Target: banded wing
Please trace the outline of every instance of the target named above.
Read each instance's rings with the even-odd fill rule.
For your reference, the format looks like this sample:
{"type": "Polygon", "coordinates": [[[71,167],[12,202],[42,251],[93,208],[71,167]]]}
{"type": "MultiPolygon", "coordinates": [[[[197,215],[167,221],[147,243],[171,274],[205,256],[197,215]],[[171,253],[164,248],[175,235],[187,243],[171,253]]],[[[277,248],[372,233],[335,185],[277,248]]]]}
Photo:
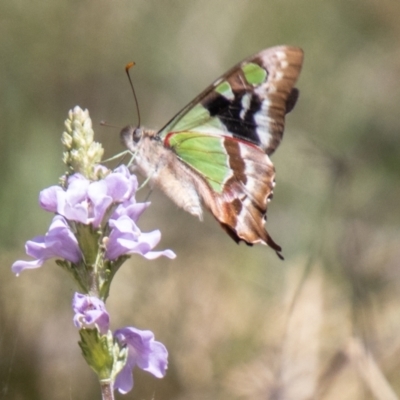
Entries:
{"type": "Polygon", "coordinates": [[[268,201],[272,196],[275,172],[273,165],[268,156],[258,147],[233,137],[200,134],[191,132],[181,132],[168,135],[165,143],[175,151],[181,161],[191,168],[194,173],[201,177],[205,184],[198,186],[198,190],[205,205],[232,239],[238,243],[242,240],[250,245],[258,243],[266,244],[275,250],[281,259],[280,248],[272,239],[264,227],[264,222],[268,201]]]}
{"type": "Polygon", "coordinates": [[[225,230],[236,242],[243,241],[249,245],[260,243],[268,245],[275,250],[281,259],[281,247],[274,242],[264,227],[268,202],[272,196],[275,179],[275,169],[269,157],[280,143],[284,128],[284,117],[294,106],[298,96],[298,92],[294,85],[299,75],[303,59],[303,50],[294,47],[278,46],[263,51],[241,62],[216,81],[171,120],[158,134],[166,148],[170,148],[176,155],[204,184],[197,185],[197,189],[203,202],[225,230]]]}
{"type": "Polygon", "coordinates": [[[303,52],[300,48],[285,46],[276,46],[262,51],[238,64],[218,79],[174,117],[164,128],[159,131],[159,135],[164,139],[169,133],[181,131],[220,135],[242,139],[260,147],[270,156],[278,146],[282,138],[284,127],[284,116],[293,109],[298,97],[298,90],[293,87],[300,73],[303,60],[303,52]]]}

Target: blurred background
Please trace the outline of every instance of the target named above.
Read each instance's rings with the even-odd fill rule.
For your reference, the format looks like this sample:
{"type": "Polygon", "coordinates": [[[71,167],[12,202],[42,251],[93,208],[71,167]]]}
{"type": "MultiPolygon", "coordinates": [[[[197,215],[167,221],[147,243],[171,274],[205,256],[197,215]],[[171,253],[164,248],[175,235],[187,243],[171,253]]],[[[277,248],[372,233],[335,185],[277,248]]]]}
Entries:
{"type": "Polygon", "coordinates": [[[277,171],[277,185],[268,214],[268,231],[283,248],[284,263],[268,247],[236,245],[208,214],[203,223],[183,211],[156,189],[151,196],[152,205],[139,221],[142,231],[160,229],[163,235],[159,248],[171,248],[178,254],[177,260],[159,259],[152,262],[133,256],[116,276],[108,303],[113,329],[128,325],[151,330],[170,352],[168,376],[161,380],[135,369],[135,388],[120,399],[368,399],[396,399],[400,391],[400,118],[400,2],[393,0],[308,0],[190,0],[48,1],[4,0],[0,3],[0,242],[1,246],[0,313],[0,399],[96,399],[101,397],[96,378],[79,353],[77,329],[72,324],[71,298],[76,289],[71,279],[52,261],[17,278],[9,270],[14,260],[25,259],[24,241],[45,233],[52,216],[38,208],[38,191],[57,182],[63,171],[60,140],[68,110],[78,105],[90,111],[97,139],[106,148],[106,158],[120,152],[119,129],[99,127],[100,119],[121,126],[138,122],[133,99],[123,67],[133,59],[138,65],[131,71],[139,100],[143,126],[160,128],[206,86],[240,60],[264,48],[280,44],[298,45],[305,50],[305,62],[297,86],[302,94],[294,111],[288,115],[284,140],[272,158],[277,171]]]}

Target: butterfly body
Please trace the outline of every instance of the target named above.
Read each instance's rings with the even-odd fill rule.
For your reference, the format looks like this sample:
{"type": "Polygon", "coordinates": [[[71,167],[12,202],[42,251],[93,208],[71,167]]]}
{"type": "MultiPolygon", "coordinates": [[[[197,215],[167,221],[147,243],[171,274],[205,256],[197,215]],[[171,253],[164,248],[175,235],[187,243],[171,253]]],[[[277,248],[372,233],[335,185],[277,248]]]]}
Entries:
{"type": "Polygon", "coordinates": [[[159,140],[155,131],[149,130],[141,130],[140,142],[136,143],[132,140],[132,133],[133,127],[127,127],[122,133],[124,143],[128,149],[135,153],[135,163],[134,168],[143,176],[148,177],[151,185],[159,188],[179,206],[196,217],[202,219],[203,212],[201,199],[199,193],[205,189],[202,181],[192,174],[189,168],[186,164],[180,162],[176,159],[176,155],[159,140]]]}
{"type": "Polygon", "coordinates": [[[269,245],[280,255],[281,248],[272,239],[264,227],[268,202],[272,197],[275,180],[275,169],[269,157],[280,143],[284,126],[284,115],[294,107],[299,92],[293,87],[301,69],[303,54],[297,47],[279,46],[263,51],[241,62],[217,80],[180,112],[163,128],[158,132],[139,128],[127,127],[122,130],[121,137],[124,144],[135,156],[135,168],[156,186],[162,189],[176,204],[197,217],[202,218],[202,204],[210,211],[229,235],[237,242],[243,241],[250,245],[260,243],[269,245]]]}

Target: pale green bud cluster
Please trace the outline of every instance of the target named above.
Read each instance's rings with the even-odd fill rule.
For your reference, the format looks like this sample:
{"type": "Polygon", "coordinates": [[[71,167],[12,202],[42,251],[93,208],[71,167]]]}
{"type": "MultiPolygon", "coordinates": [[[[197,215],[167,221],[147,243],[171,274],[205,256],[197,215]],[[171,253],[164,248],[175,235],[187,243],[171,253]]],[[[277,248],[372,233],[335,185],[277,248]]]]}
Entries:
{"type": "Polygon", "coordinates": [[[101,161],[104,151],[100,143],[93,141],[94,135],[92,127],[92,122],[89,116],[88,110],[83,110],[77,106],[72,110],[70,110],[68,118],[65,122],[66,131],[63,132],[62,141],[65,150],[63,154],[63,161],[66,165],[68,169],[68,174],[77,172],[89,179],[96,180],[99,178],[98,171],[95,167],[101,161]]]}

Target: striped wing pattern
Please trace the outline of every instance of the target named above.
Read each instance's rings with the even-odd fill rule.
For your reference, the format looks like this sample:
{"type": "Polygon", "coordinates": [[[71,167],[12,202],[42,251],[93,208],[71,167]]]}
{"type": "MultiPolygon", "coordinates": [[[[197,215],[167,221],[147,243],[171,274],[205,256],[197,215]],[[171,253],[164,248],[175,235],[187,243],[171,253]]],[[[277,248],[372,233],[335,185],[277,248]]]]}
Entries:
{"type": "Polygon", "coordinates": [[[293,108],[298,96],[298,91],[294,87],[302,66],[303,52],[299,48],[283,46],[267,49],[241,62],[217,80],[172,119],[158,134],[165,146],[173,151],[181,162],[185,163],[193,173],[201,177],[207,183],[200,194],[203,202],[228,234],[237,242],[243,241],[250,245],[257,243],[267,244],[274,249],[281,258],[281,247],[274,242],[264,227],[268,202],[272,196],[275,183],[275,169],[269,157],[279,145],[283,135],[285,114],[293,108]]]}

